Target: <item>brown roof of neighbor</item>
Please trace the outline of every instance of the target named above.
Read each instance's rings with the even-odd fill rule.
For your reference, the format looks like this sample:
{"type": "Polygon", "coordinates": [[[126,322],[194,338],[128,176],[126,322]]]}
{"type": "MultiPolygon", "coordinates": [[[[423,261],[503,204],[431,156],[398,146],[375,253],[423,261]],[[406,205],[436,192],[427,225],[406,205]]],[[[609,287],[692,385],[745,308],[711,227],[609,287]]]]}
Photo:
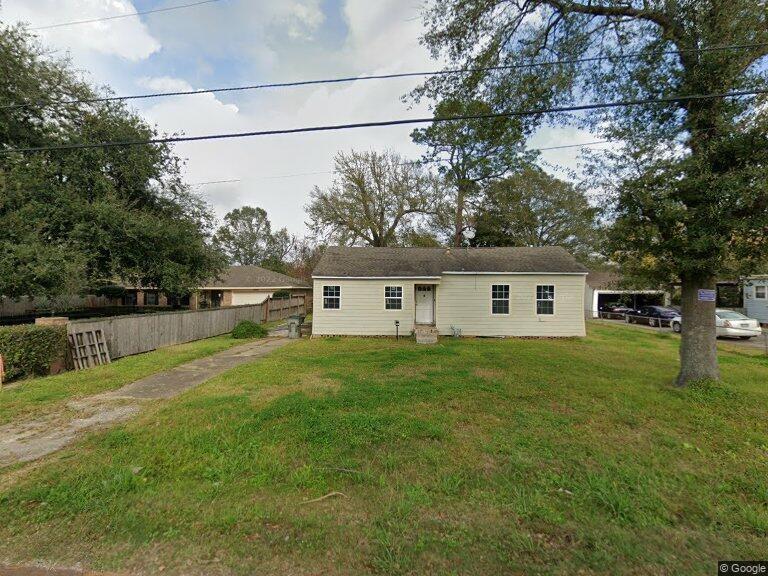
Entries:
{"type": "Polygon", "coordinates": [[[257,266],[251,265],[246,265],[242,266],[231,266],[227,269],[216,279],[205,283],[205,287],[216,288],[264,288],[283,287],[310,288],[305,282],[296,278],[257,266]]]}
{"type": "Polygon", "coordinates": [[[623,277],[619,273],[610,271],[606,272],[590,272],[585,279],[588,286],[596,290],[607,289],[611,288],[618,289],[621,285],[623,281],[623,277]]]}
{"type": "Polygon", "coordinates": [[[439,276],[445,272],[573,273],[586,273],[587,269],[576,261],[572,255],[560,247],[446,248],[342,247],[330,247],[324,253],[313,272],[314,277],[368,277],[439,276]]]}

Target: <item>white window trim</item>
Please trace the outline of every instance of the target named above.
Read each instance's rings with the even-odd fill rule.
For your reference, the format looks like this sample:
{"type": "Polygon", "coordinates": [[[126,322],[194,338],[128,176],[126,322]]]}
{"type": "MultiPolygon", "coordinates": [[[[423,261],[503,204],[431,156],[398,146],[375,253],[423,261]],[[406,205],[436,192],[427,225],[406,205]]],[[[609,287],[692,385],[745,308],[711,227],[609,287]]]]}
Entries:
{"type": "Polygon", "coordinates": [[[534,312],[537,317],[552,317],[556,315],[556,301],[558,290],[556,284],[538,284],[535,286],[534,301],[534,312]],[[551,300],[538,298],[538,288],[544,286],[551,286],[554,291],[554,298],[551,300]],[[548,314],[538,313],[538,302],[544,302],[552,302],[552,313],[548,314]]]}
{"type": "Polygon", "coordinates": [[[404,286],[400,285],[384,285],[384,299],[383,304],[385,312],[402,312],[404,308],[404,292],[405,294],[404,286]],[[400,288],[400,297],[390,297],[390,299],[400,299],[400,308],[387,308],[387,288],[400,288]]]}
{"type": "Polygon", "coordinates": [[[506,283],[501,283],[497,284],[490,284],[490,314],[492,317],[505,316],[510,316],[511,310],[511,285],[506,283]],[[493,310],[493,304],[494,300],[505,300],[502,298],[493,298],[493,290],[494,286],[506,286],[508,290],[507,291],[508,296],[506,300],[508,304],[508,312],[504,313],[495,313],[493,310]]]}
{"type": "Polygon", "coordinates": [[[322,302],[322,309],[326,311],[334,311],[341,310],[342,306],[342,292],[340,284],[328,284],[322,286],[321,296],[322,302]],[[325,287],[339,287],[339,297],[338,295],[339,304],[338,308],[329,308],[325,306],[325,300],[326,296],[324,295],[325,287]]]}
{"type": "Polygon", "coordinates": [[[754,288],[754,298],[760,300],[764,300],[768,299],[768,285],[765,286],[761,285],[755,285],[754,288]],[[758,296],[758,288],[762,288],[763,290],[763,296],[758,296]]]}

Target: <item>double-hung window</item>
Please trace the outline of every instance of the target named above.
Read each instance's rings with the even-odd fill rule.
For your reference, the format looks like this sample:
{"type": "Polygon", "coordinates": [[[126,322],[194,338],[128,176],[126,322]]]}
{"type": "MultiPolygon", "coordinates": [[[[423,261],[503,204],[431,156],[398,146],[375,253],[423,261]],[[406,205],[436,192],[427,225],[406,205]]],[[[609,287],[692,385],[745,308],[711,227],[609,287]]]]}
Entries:
{"type": "Polygon", "coordinates": [[[538,285],[536,288],[536,313],[539,315],[554,315],[555,285],[538,285]]]}
{"type": "Polygon", "coordinates": [[[491,290],[491,302],[492,306],[491,310],[492,314],[506,315],[509,314],[510,302],[510,286],[507,284],[501,284],[497,285],[492,285],[491,290]]]}
{"type": "Polygon", "coordinates": [[[400,286],[385,286],[384,292],[385,300],[385,310],[402,310],[403,288],[400,286]]]}
{"type": "Polygon", "coordinates": [[[755,298],[758,299],[766,299],[766,292],[768,291],[768,287],[764,286],[755,286],[754,291],[755,289],[755,298]]]}
{"type": "Polygon", "coordinates": [[[340,309],[341,293],[340,286],[336,285],[327,285],[323,287],[323,309],[340,309]]]}

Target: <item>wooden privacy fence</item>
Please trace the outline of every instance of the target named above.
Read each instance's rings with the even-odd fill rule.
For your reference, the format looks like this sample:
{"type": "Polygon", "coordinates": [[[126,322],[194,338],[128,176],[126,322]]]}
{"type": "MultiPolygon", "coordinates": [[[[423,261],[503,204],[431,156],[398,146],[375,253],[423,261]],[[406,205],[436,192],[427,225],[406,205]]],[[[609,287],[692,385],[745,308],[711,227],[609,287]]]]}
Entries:
{"type": "Polygon", "coordinates": [[[198,340],[230,332],[240,320],[250,320],[259,324],[263,317],[262,304],[191,311],[166,312],[74,321],[67,323],[67,331],[71,338],[77,338],[77,334],[101,331],[108,348],[109,356],[113,359],[154,350],[161,347],[198,340]]]}
{"type": "Polygon", "coordinates": [[[289,298],[279,299],[270,299],[266,302],[265,311],[265,322],[267,322],[284,319],[295,314],[306,315],[306,297],[302,295],[297,295],[289,298]]]}

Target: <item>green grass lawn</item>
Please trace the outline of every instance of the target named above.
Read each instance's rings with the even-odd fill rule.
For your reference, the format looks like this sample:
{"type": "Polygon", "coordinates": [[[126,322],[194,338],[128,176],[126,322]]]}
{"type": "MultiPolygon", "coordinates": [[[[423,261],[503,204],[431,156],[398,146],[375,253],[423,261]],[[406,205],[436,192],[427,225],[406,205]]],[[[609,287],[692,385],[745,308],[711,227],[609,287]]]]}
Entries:
{"type": "Polygon", "coordinates": [[[88,438],[9,482],[0,491],[0,561],[76,563],[98,569],[178,574],[714,574],[718,558],[764,558],[768,549],[768,358],[721,351],[723,384],[673,389],[678,341],[673,336],[606,326],[590,326],[587,340],[442,340],[438,346],[418,346],[408,339],[319,339],[294,343],[253,364],[241,366],[172,401],[153,405],[134,421],[88,438]],[[306,502],[337,490],[344,495],[306,502]]]}
{"type": "Polygon", "coordinates": [[[229,334],[176,346],[168,347],[144,354],[119,359],[109,365],[98,367],[80,372],[69,372],[54,376],[19,381],[0,390],[0,425],[22,418],[33,417],[42,413],[60,410],[67,401],[117,388],[141,378],[220,351],[239,344],[244,344],[244,340],[233,340],[229,334]]]}

